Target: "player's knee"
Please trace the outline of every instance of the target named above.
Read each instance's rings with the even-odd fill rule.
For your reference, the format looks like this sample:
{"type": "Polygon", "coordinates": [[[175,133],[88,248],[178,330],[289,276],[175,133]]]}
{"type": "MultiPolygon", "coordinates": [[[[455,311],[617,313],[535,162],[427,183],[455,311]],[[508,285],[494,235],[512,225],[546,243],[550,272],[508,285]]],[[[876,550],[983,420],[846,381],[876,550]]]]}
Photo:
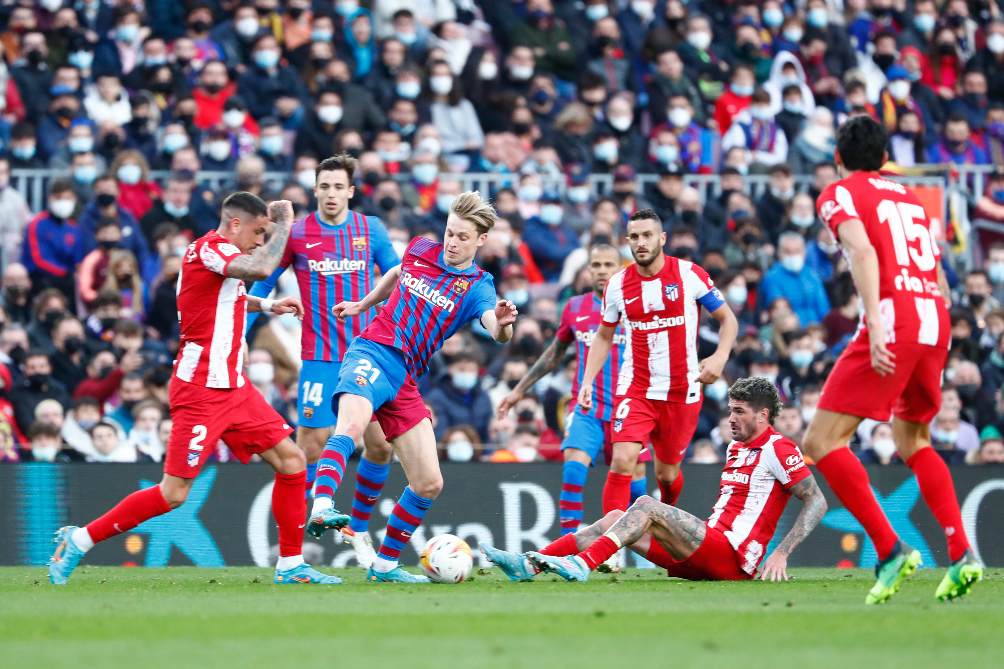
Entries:
{"type": "Polygon", "coordinates": [[[659,467],[656,473],[657,479],[665,483],[672,483],[679,476],[680,470],[679,466],[669,465],[664,464],[659,467]]]}
{"type": "Polygon", "coordinates": [[[291,448],[287,448],[283,453],[280,466],[281,470],[280,473],[287,474],[294,474],[299,472],[305,470],[307,461],[305,453],[290,442],[291,448]]]}
{"type": "Polygon", "coordinates": [[[376,464],[385,464],[390,462],[392,455],[392,446],[387,440],[382,439],[372,441],[367,440],[364,444],[364,455],[367,460],[376,464]]]}
{"type": "Polygon", "coordinates": [[[164,499],[170,509],[174,509],[180,506],[186,501],[189,490],[189,486],[167,485],[162,484],[161,489],[164,499]]]}
{"type": "Polygon", "coordinates": [[[358,421],[356,420],[351,420],[342,425],[338,425],[337,432],[349,436],[352,440],[358,444],[362,441],[366,426],[358,421]]]}
{"type": "Polygon", "coordinates": [[[636,458],[629,454],[621,452],[615,452],[611,461],[610,470],[617,474],[628,475],[633,474],[636,462],[636,458]]]}
{"type": "Polygon", "coordinates": [[[442,493],[444,483],[441,475],[417,482],[416,485],[411,486],[413,491],[418,495],[430,499],[435,499],[442,493]]]}

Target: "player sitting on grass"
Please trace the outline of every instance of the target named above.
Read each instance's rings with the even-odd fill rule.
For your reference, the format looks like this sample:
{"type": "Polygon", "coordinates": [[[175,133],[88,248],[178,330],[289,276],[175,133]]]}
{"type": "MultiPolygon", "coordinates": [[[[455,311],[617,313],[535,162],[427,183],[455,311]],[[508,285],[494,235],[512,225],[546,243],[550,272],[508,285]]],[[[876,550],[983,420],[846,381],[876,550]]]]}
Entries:
{"type": "Polygon", "coordinates": [[[590,573],[624,545],[667,570],[668,575],[693,580],[746,580],[754,577],[790,495],[798,497],[804,504],[792,527],[767,560],[761,573],[762,580],[787,580],[787,557],[820,522],[828,506],[796,444],[774,430],[771,424],[782,406],[775,386],[763,377],[739,379],[729,390],[729,421],[734,441],[729,445],[722,475],[720,495],[707,522],[646,495],[638,499],[626,512],[615,510],[579,532],[561,537],[540,551],[518,554],[483,546],[483,553],[513,581],[531,580],[538,572],[549,571],[569,581],[586,581],[590,573]]]}

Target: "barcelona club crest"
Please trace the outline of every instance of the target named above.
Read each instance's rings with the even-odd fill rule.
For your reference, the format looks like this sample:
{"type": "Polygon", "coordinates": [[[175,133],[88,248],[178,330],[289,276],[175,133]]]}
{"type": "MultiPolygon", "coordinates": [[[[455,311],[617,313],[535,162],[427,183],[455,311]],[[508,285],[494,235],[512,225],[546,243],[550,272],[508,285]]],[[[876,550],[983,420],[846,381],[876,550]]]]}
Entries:
{"type": "Polygon", "coordinates": [[[353,249],[358,250],[365,250],[367,247],[367,237],[352,237],[352,245],[353,249]]]}
{"type": "Polygon", "coordinates": [[[366,378],[360,375],[361,376],[356,376],[355,381],[358,386],[362,387],[366,386],[367,382],[366,378]]]}
{"type": "Polygon", "coordinates": [[[307,418],[312,418],[314,414],[314,409],[311,407],[304,407],[303,412],[304,417],[307,418]]]}
{"type": "Polygon", "coordinates": [[[466,278],[457,278],[453,283],[452,287],[452,291],[456,293],[462,293],[467,291],[470,285],[470,280],[466,278]]]}
{"type": "Polygon", "coordinates": [[[664,291],[667,298],[671,301],[676,301],[679,296],[679,286],[677,283],[673,283],[664,286],[664,291]]]}

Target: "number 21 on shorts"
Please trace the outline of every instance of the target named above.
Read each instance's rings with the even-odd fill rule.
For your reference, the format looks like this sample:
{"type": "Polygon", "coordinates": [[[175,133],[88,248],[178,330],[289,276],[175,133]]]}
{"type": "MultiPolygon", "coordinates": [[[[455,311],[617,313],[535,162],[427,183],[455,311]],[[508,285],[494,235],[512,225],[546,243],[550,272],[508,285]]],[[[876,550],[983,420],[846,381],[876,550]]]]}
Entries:
{"type": "Polygon", "coordinates": [[[381,374],[381,370],[373,365],[371,361],[365,358],[361,358],[353,371],[357,378],[361,378],[367,381],[371,384],[375,383],[381,374]]]}

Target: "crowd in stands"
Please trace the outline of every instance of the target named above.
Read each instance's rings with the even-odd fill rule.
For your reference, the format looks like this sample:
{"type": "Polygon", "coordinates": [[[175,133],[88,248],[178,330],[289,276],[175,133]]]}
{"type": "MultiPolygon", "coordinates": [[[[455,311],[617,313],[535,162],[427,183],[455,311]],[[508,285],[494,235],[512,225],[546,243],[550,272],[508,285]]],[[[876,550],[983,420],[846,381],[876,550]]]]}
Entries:
{"type": "MultiPolygon", "coordinates": [[[[521,312],[512,343],[498,349],[476,327],[449,340],[422,383],[445,459],[501,462],[557,459],[576,363],[569,359],[502,420],[493,411],[553,337],[566,299],[590,288],[584,253],[591,241],[610,240],[630,258],[624,239],[626,216],[648,206],[662,217],[670,254],[699,262],[712,276],[741,322],[740,336],[724,379],[708,387],[689,462],[719,462],[729,438],[724,416],[728,381],[751,374],[773,379],[786,402],[776,427],[797,440],[813,414],[826,373],[856,328],[858,307],[846,260],[815,212],[815,196],[838,176],[833,154],[836,127],[849,116],[868,113],[888,128],[891,167],[903,171],[925,163],[1000,166],[972,198],[973,215],[1004,224],[1004,14],[1000,0],[372,0],[21,0],[0,4],[0,461],[159,462],[171,427],[165,401],[178,336],[174,285],[188,243],[218,225],[218,203],[233,189],[292,201],[300,217],[313,209],[314,166],[326,156],[345,151],[361,161],[352,208],[383,219],[399,254],[413,235],[439,235],[463,173],[492,173],[498,186],[489,193],[501,215],[478,259],[521,312]],[[37,212],[11,184],[21,169],[53,169],[37,212]],[[690,175],[718,175],[714,192],[697,191],[690,175]],[[749,175],[765,175],[769,188],[753,197],[749,175]],[[212,189],[204,174],[227,172],[228,182],[212,189]],[[600,194],[592,176],[610,175],[612,186],[600,194]],[[809,188],[796,188],[795,175],[811,175],[809,188]],[[639,174],[659,175],[643,186],[639,174]]],[[[940,412],[931,425],[933,444],[948,462],[1004,463],[1004,243],[990,238],[974,262],[963,262],[946,243],[942,260],[953,292],[952,348],[940,412]]],[[[263,318],[250,335],[247,377],[291,423],[295,416],[300,324],[293,317],[263,318]]],[[[897,461],[888,424],[868,421],[852,444],[868,463],[897,461]]],[[[699,353],[713,351],[717,335],[711,320],[699,329],[699,353]]],[[[296,290],[286,276],[278,290],[296,290]]]]}

